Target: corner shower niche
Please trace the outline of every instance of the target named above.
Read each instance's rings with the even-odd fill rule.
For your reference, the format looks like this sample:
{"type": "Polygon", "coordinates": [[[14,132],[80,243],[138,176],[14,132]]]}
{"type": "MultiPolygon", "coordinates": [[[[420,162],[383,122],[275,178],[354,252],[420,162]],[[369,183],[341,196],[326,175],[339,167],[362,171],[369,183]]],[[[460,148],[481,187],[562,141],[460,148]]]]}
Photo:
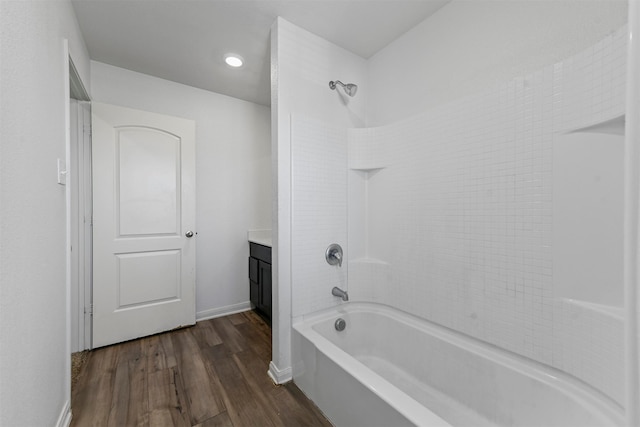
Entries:
{"type": "Polygon", "coordinates": [[[554,311],[554,341],[562,344],[560,362],[562,369],[597,387],[620,405],[624,404],[623,316],[624,298],[623,267],[624,223],[624,115],[620,114],[610,119],[591,122],[554,135],[553,148],[552,254],[554,311]],[[602,366],[599,373],[594,366],[602,366]]]}
{"type": "Polygon", "coordinates": [[[369,237],[369,216],[372,214],[368,205],[370,186],[371,182],[380,178],[384,179],[384,173],[389,159],[388,146],[384,132],[381,132],[381,128],[353,128],[348,130],[348,158],[349,180],[349,196],[351,213],[350,215],[351,221],[349,225],[350,242],[360,242],[352,248],[352,265],[367,264],[386,265],[384,261],[371,257],[368,247],[369,237]]]}
{"type": "Polygon", "coordinates": [[[385,239],[384,233],[391,230],[378,230],[375,236],[371,234],[370,225],[371,215],[388,216],[389,212],[385,209],[372,211],[369,202],[371,184],[385,179],[386,169],[389,161],[388,142],[385,134],[381,128],[350,128],[348,132],[348,176],[349,198],[349,222],[348,227],[351,257],[349,261],[349,285],[353,295],[364,301],[380,301],[385,295],[384,288],[389,286],[392,281],[390,264],[382,259],[388,259],[382,254],[370,252],[371,239],[385,239]]]}
{"type": "Polygon", "coordinates": [[[555,297],[575,305],[613,315],[620,315],[624,304],[623,285],[623,225],[624,181],[624,115],[556,135],[553,146],[553,272],[555,297]]]}

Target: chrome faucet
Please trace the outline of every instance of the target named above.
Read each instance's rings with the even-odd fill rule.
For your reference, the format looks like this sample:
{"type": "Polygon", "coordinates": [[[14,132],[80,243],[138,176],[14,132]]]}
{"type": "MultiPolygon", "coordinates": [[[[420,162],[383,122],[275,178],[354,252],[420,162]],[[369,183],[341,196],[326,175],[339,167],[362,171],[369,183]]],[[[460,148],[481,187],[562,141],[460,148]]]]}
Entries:
{"type": "Polygon", "coordinates": [[[337,287],[333,287],[332,291],[332,295],[342,298],[343,301],[347,301],[349,300],[348,293],[347,291],[343,291],[343,290],[337,287]]]}
{"type": "Polygon", "coordinates": [[[325,254],[326,261],[331,265],[337,265],[341,268],[343,257],[343,250],[339,244],[334,243],[329,246],[326,251],[325,254]]]}

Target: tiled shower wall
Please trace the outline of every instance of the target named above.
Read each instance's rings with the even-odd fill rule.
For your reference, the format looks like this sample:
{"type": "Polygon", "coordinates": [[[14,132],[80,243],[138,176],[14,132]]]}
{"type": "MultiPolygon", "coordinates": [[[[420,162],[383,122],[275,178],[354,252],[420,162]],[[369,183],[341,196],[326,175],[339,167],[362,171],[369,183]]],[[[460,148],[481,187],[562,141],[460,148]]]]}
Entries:
{"type": "Polygon", "coordinates": [[[293,114],[291,118],[292,198],[292,236],[291,240],[292,256],[292,317],[296,317],[338,304],[340,300],[331,294],[331,289],[336,286],[347,290],[347,262],[340,266],[328,265],[323,254],[331,243],[338,243],[343,249],[343,254],[348,254],[347,233],[347,128],[332,126],[322,122],[293,114]]]}
{"type": "Polygon", "coordinates": [[[365,253],[351,254],[349,266],[349,288],[353,298],[385,303],[572,374],[623,403],[623,322],[617,317],[559,299],[554,295],[553,256],[553,144],[562,133],[587,127],[624,114],[626,29],[622,29],[591,48],[571,58],[477,96],[466,98],[392,125],[379,128],[350,130],[349,174],[365,174],[367,211],[362,221],[366,223],[368,240],[365,253]]]}

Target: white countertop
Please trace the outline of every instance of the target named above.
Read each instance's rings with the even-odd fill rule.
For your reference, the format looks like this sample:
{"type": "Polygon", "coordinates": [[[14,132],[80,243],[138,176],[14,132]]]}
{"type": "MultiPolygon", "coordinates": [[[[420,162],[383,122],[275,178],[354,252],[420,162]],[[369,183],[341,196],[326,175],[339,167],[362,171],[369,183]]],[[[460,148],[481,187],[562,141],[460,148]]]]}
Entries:
{"type": "Polygon", "coordinates": [[[271,230],[249,230],[247,233],[248,241],[272,248],[272,237],[271,230]]]}

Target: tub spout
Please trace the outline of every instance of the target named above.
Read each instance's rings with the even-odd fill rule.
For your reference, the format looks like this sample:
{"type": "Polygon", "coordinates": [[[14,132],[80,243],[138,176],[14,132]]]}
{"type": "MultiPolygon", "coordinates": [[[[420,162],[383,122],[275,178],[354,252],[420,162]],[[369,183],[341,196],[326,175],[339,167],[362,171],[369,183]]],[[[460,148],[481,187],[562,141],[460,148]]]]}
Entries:
{"type": "Polygon", "coordinates": [[[347,291],[343,291],[343,290],[337,287],[333,287],[332,291],[332,295],[342,298],[343,301],[348,301],[349,299],[347,291]]]}

